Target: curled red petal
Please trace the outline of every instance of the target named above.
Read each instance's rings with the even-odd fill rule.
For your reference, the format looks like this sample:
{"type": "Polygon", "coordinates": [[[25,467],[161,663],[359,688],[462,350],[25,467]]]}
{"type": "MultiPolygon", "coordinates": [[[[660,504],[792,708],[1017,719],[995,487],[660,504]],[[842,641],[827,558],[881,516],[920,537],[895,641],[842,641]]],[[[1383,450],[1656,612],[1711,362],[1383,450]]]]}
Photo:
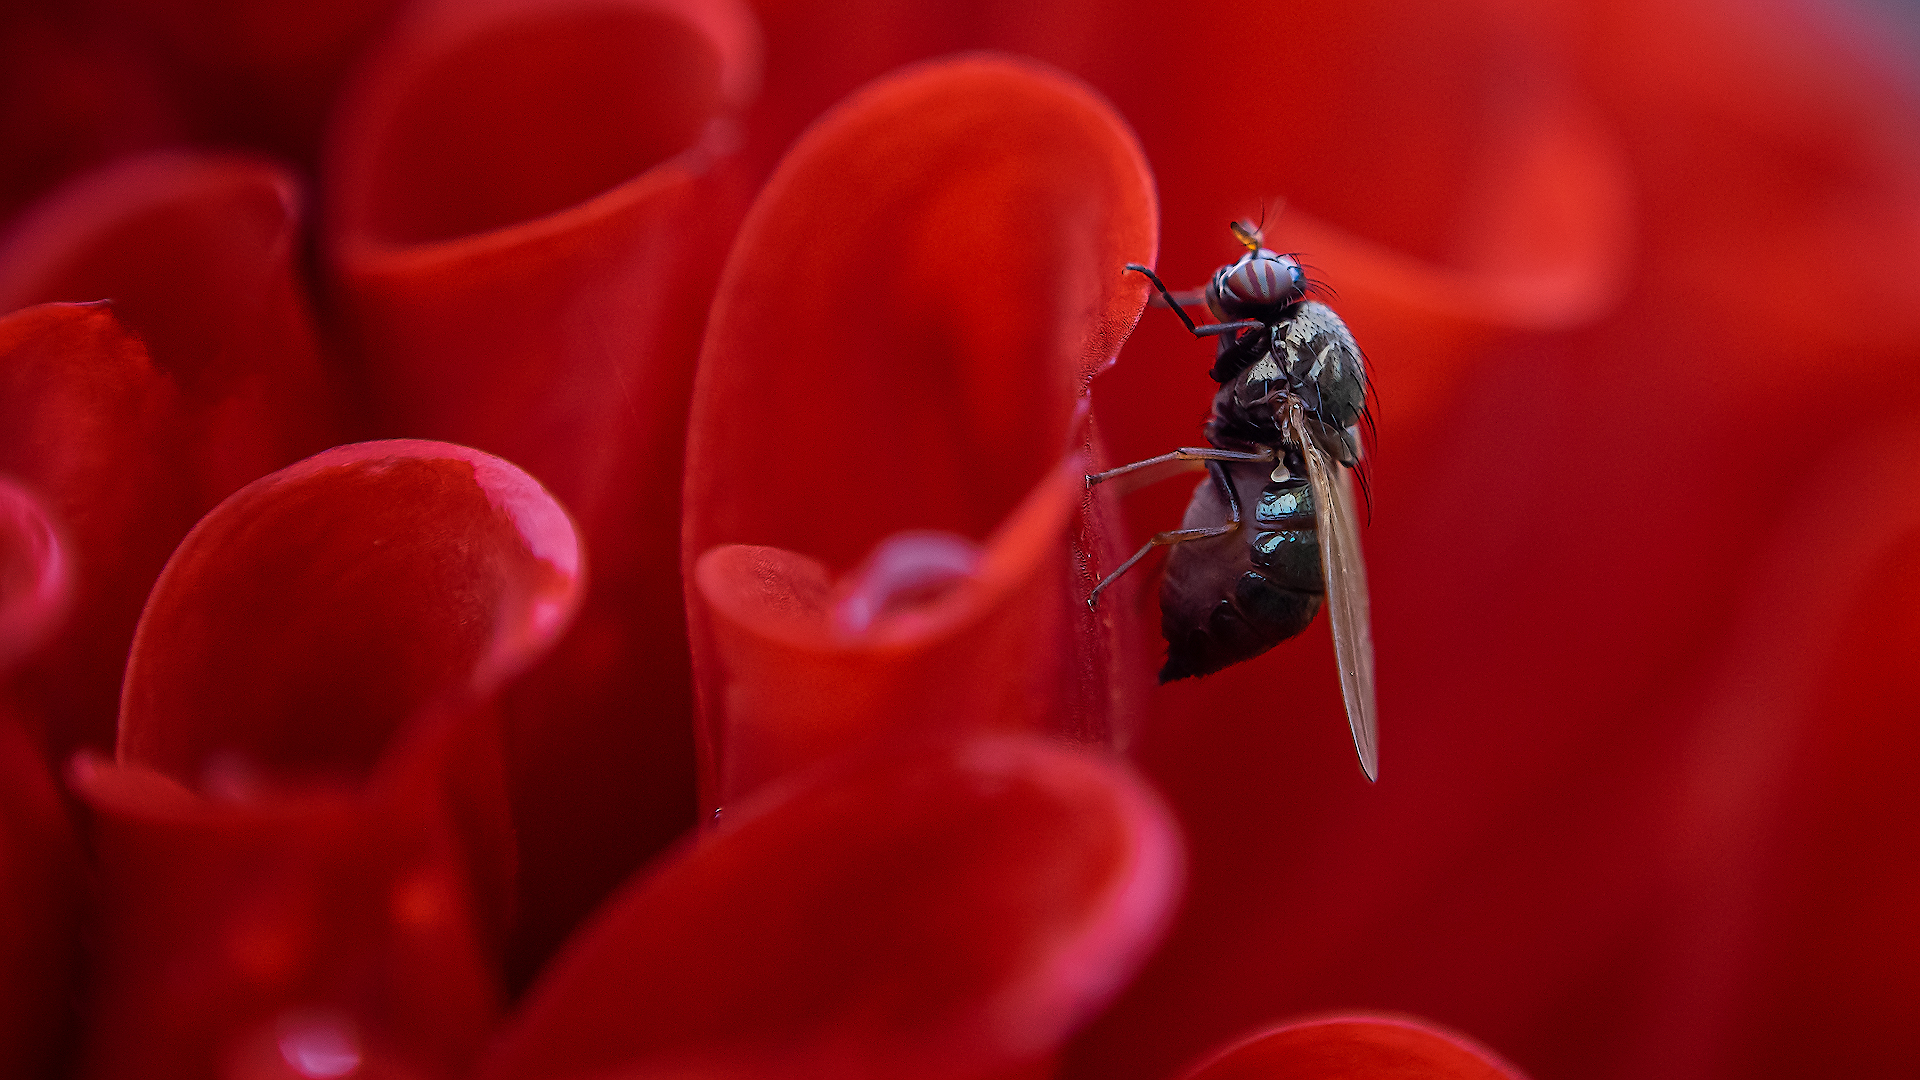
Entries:
{"type": "Polygon", "coordinates": [[[956,536],[897,533],[875,554],[896,564],[885,568],[871,560],[836,587],[822,563],[781,549],[741,545],[715,547],[695,565],[696,596],[709,605],[722,674],[719,685],[725,720],[720,797],[725,802],[848,748],[902,734],[901,719],[909,716],[912,735],[958,736],[969,731],[1057,729],[1060,685],[1073,679],[1053,642],[1069,634],[1077,598],[1057,573],[1057,556],[1068,544],[1067,524],[1080,505],[1085,467],[1076,454],[1055,470],[977,553],[956,536]],[[908,582],[877,581],[890,572],[908,582]]]}
{"type": "Polygon", "coordinates": [[[198,481],[196,514],[262,475],[338,441],[338,429],[298,266],[302,209],[299,185],[285,170],[263,161],[228,155],[164,152],[125,160],[73,180],[26,213],[0,248],[0,311],[47,301],[112,301],[116,315],[143,341],[157,366],[179,386],[187,420],[185,464],[198,481]]]}
{"type": "Polygon", "coordinates": [[[1413,1019],[1374,1016],[1336,1016],[1286,1024],[1250,1037],[1224,1050],[1184,1074],[1183,1080],[1524,1080],[1523,1074],[1469,1039],[1413,1019]]]}
{"type": "Polygon", "coordinates": [[[0,673],[8,672],[18,658],[32,651],[58,628],[73,593],[71,542],[64,540],[45,507],[27,490],[5,476],[0,476],[0,673]]]}
{"type": "Polygon", "coordinates": [[[149,766],[190,787],[267,781],[360,780],[368,774],[404,723],[429,711],[485,700],[536,659],[566,628],[584,583],[580,543],[564,510],[533,480],[511,464],[470,449],[428,441],[398,440],[337,447],[253,483],[214,509],[183,541],[154,587],[131,652],[123,696],[119,748],[122,761],[149,766]]]}
{"type": "Polygon", "coordinates": [[[496,1021],[501,1001],[495,966],[483,948],[475,902],[468,892],[468,868],[445,803],[412,791],[373,790],[255,798],[203,797],[142,765],[117,765],[83,754],[71,769],[71,784],[89,808],[96,888],[82,1072],[103,1079],[183,1080],[331,1075],[419,1078],[461,1075],[496,1021]],[[316,1068],[323,1056],[336,1070],[316,1068]]]}
{"type": "Polygon", "coordinates": [[[121,676],[139,612],[165,560],[191,522],[192,483],[178,467],[179,405],[177,390],[105,304],[48,304],[0,316],[0,470],[18,478],[61,524],[68,543],[61,556],[72,591],[72,615],[8,676],[17,702],[57,760],[81,744],[104,750],[112,747],[121,676]]]}
{"type": "Polygon", "coordinates": [[[1155,935],[1176,893],[1180,859],[1174,828],[1150,794],[1120,765],[1030,739],[1002,738],[847,761],[726,808],[719,825],[617,897],[543,978],[478,1073],[487,1080],[505,1080],[612,1070],[745,1076],[981,1076],[1023,1065],[1047,1053],[1120,985],[1155,935]]]}
{"type": "Polygon", "coordinates": [[[1074,478],[1085,433],[1085,382],[1108,362],[1141,307],[1145,286],[1121,267],[1151,257],[1156,235],[1150,176],[1124,123],[1084,87],[1033,63],[981,56],[930,64],[878,81],[825,117],[791,151],[750,212],[721,283],[702,357],[689,439],[684,557],[691,563],[722,543],[780,547],[843,573],[899,530],[937,530],[989,544],[987,560],[1014,583],[997,615],[944,626],[954,640],[937,648],[892,648],[881,633],[851,647],[779,644],[752,628],[751,559],[710,562],[690,610],[702,706],[707,798],[738,796],[727,754],[758,759],[745,771],[760,780],[803,728],[868,732],[904,714],[888,705],[855,716],[820,697],[774,702],[775,677],[747,695],[775,708],[763,716],[736,710],[727,679],[753,680],[763,660],[796,679],[816,659],[838,670],[815,685],[869,686],[880,699],[992,724],[1012,720],[997,704],[1011,685],[1028,688],[1021,712],[1053,730],[1098,741],[1125,735],[1124,700],[1108,692],[1112,633],[1074,595],[1088,584],[1087,558],[1060,525],[1083,501],[1074,478]],[[1003,657],[1012,667],[987,677],[936,676],[939,654],[1003,657]],[[705,596],[727,606],[728,632],[704,629],[705,596]],[[1007,650],[1023,621],[1030,636],[1023,650],[1007,650]]]}
{"type": "Polygon", "coordinates": [[[677,553],[687,400],[712,284],[747,195],[736,164],[726,155],[734,115],[755,91],[759,46],[751,14],[739,4],[670,0],[497,1],[422,6],[374,53],[338,110],[326,166],[329,201],[324,250],[384,434],[452,440],[510,458],[547,483],[577,517],[595,559],[595,579],[574,632],[507,702],[519,828],[527,862],[524,970],[637,864],[693,822],[691,693],[677,553]]]}

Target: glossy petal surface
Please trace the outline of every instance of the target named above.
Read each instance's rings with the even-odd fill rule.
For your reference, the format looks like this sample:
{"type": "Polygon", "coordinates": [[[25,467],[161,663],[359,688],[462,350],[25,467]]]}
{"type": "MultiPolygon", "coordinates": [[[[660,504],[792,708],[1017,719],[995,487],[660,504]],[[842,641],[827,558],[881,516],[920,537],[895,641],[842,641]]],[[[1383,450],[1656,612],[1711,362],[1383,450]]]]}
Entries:
{"type": "Polygon", "coordinates": [[[1108,762],[1027,739],[990,739],[842,763],[727,809],[720,824],[618,896],[545,977],[479,1073],[488,1080],[622,1071],[714,1076],[986,1076],[1036,1059],[1116,988],[1154,934],[1177,889],[1180,854],[1170,823],[1138,782],[1108,762]]]}
{"type": "Polygon", "coordinates": [[[565,629],[582,589],[582,552],[566,512],[530,477],[501,460],[450,444],[397,440],[339,447],[249,485],[204,518],[171,558],[148,603],[128,666],[119,744],[121,760],[148,765],[190,787],[256,775],[283,781],[355,781],[367,776],[404,723],[430,710],[483,700],[534,660],[565,629]]]}

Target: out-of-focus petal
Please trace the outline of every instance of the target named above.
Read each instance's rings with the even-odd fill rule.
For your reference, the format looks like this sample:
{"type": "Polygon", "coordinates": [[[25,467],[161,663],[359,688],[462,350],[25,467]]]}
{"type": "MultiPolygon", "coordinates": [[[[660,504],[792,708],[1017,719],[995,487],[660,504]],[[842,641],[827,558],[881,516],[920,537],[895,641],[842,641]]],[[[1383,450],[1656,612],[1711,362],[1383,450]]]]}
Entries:
{"type": "Polygon", "coordinates": [[[55,632],[67,610],[73,589],[71,541],[65,541],[44,506],[33,494],[5,476],[0,476],[0,673],[9,672],[18,658],[32,651],[55,632]]]}
{"type": "Polygon", "coordinates": [[[98,166],[116,155],[149,149],[178,138],[181,124],[148,59],[124,42],[101,40],[75,3],[10,3],[0,21],[0,147],[0,224],[75,172],[98,166]]]}
{"type": "Polygon", "coordinates": [[[1828,385],[1871,385],[1877,393],[1848,397],[1847,411],[1882,401],[1920,380],[1911,361],[1914,340],[1920,336],[1920,137],[1920,96],[1914,84],[1913,54],[1893,27],[1876,25],[1870,6],[1775,0],[1757,6],[1713,0],[1671,5],[1635,0],[1594,5],[1590,31],[1580,39],[1588,81],[1616,119],[1615,128],[1649,175],[1639,196],[1649,223],[1650,273],[1683,296],[1693,314],[1716,322],[1747,323],[1768,347],[1736,353],[1743,389],[1757,397],[1801,389],[1813,370],[1828,385]],[[1776,327],[1765,317],[1784,308],[1801,316],[1776,327]]]}
{"type": "Polygon", "coordinates": [[[328,155],[327,256],[383,434],[443,438],[511,458],[550,486],[577,516],[595,559],[595,582],[574,632],[507,702],[518,821],[527,860],[523,972],[624,875],[693,822],[691,696],[678,559],[678,523],[687,403],[712,284],[747,195],[728,150],[733,114],[751,98],[758,76],[758,41],[750,14],[737,4],[666,0],[430,4],[412,15],[373,56],[339,112],[328,155]]]}
{"type": "Polygon", "coordinates": [[[580,543],[564,509],[517,467],[467,448],[417,440],[338,447],[247,486],[209,514],[183,542],[156,585],[131,652],[123,704],[119,764],[82,758],[72,780],[93,811],[101,910],[87,1061],[98,1076],[255,1076],[272,1049],[353,1043],[375,1076],[384,1068],[442,1076],[459,1072],[498,1012],[498,941],[511,873],[511,837],[489,699],[564,632],[583,588],[580,543]]]}
{"type": "Polygon", "coordinates": [[[69,542],[60,555],[72,592],[73,615],[8,676],[16,702],[57,761],[80,744],[103,750],[112,746],[121,675],[139,612],[165,560],[191,523],[192,482],[178,465],[179,396],[172,382],[152,364],[142,343],[123,327],[109,304],[47,304],[0,317],[0,470],[20,479],[60,522],[69,542]]]}
{"type": "Polygon", "coordinates": [[[1257,1034],[1215,1055],[1186,1073],[1183,1080],[1524,1080],[1522,1074],[1488,1050],[1463,1037],[1411,1019],[1370,1016],[1339,1016],[1291,1023],[1257,1034]]]}
{"type": "Polygon", "coordinates": [[[1172,823],[1129,772],[1107,760],[1023,739],[988,739],[842,763],[728,808],[719,825],[615,899],[544,977],[479,1072],[487,1080],[630,1072],[744,1077],[985,1076],[1040,1058],[1116,989],[1157,931],[1177,890],[1180,856],[1172,823]]]}
{"type": "Polygon", "coordinates": [[[1121,267],[1151,258],[1156,236],[1150,177],[1126,126],[1087,89],[1045,68],[1009,59],[974,57],[928,65],[879,81],[823,119],[790,153],[751,211],[722,280],[702,357],[689,442],[684,557],[691,561],[728,542],[780,547],[805,557],[781,565],[815,575],[845,572],[896,531],[936,530],[995,545],[982,563],[1009,584],[973,595],[1001,594],[1006,607],[990,615],[977,604],[932,601],[905,651],[877,633],[814,653],[842,652],[817,677],[813,716],[796,715],[797,699],[776,703],[781,675],[755,687],[760,649],[729,655],[702,629],[708,602],[727,606],[735,647],[761,633],[744,620],[759,586],[743,578],[765,561],[736,557],[709,563],[690,608],[702,709],[704,792],[710,802],[741,795],[729,754],[754,762],[739,782],[756,782],[806,762],[779,760],[780,746],[825,747],[790,730],[795,724],[864,735],[898,725],[921,710],[1025,724],[1096,742],[1122,735],[1131,722],[1114,682],[1135,673],[1115,658],[1111,610],[1096,618],[1080,601],[1094,565],[1114,565],[1110,551],[1090,560],[1066,522],[1085,500],[1071,476],[1087,445],[1085,382],[1107,364],[1142,305],[1144,284],[1121,267]],[[928,680],[934,656],[997,656],[1014,665],[974,678],[928,680]],[[1018,720],[988,719],[1011,687],[1031,687],[1018,720]]]}
{"type": "Polygon", "coordinates": [[[404,5],[402,0],[342,0],[310,5],[290,5],[261,0],[95,0],[89,6],[130,51],[135,50],[155,68],[184,112],[183,122],[197,142],[218,145],[238,144],[266,150],[309,166],[316,160],[323,126],[340,84],[367,44],[404,5]]]}
{"type": "Polygon", "coordinates": [[[70,1041],[74,1024],[74,1002],[80,957],[78,932],[84,910],[83,866],[79,846],[41,751],[14,715],[0,705],[0,1055],[11,1075],[27,1078],[50,1077],[70,1041]]]}
{"type": "Polygon", "coordinates": [[[481,943],[464,865],[443,805],[430,800],[324,793],[253,800],[200,796],[142,765],[116,765],[82,754],[69,780],[91,809],[98,898],[91,928],[93,964],[82,1069],[100,1080],[242,1080],[323,1075],[440,1077],[460,1074],[494,1024],[501,1006],[495,971],[481,943]],[[362,1071],[317,1072],[298,1068],[327,1046],[357,1058],[362,1071]]]}
{"type": "Polygon", "coordinates": [[[24,215],[0,247],[0,311],[48,301],[113,301],[115,314],[143,340],[156,365],[179,386],[188,419],[186,464],[198,481],[198,514],[246,483],[338,441],[331,392],[324,377],[300,271],[301,196],[297,182],[277,165],[243,157],[166,151],[123,161],[71,181],[24,215]]]}
{"type": "Polygon", "coordinates": [[[1916,1059],[1908,1032],[1920,1013],[1920,933],[1908,916],[1920,894],[1920,798],[1905,778],[1920,749],[1920,730],[1911,722],[1920,698],[1912,664],[1920,622],[1913,617],[1920,578],[1920,415],[1899,431],[1865,431],[1820,453],[1802,516],[1780,521],[1745,573],[1730,631],[1704,664],[1694,692],[1662,719],[1683,730],[1657,835],[1635,846],[1663,875],[1662,917],[1639,998],[1651,1019],[1622,1050],[1623,1072],[1734,1076],[1886,1073],[1916,1059]]]}

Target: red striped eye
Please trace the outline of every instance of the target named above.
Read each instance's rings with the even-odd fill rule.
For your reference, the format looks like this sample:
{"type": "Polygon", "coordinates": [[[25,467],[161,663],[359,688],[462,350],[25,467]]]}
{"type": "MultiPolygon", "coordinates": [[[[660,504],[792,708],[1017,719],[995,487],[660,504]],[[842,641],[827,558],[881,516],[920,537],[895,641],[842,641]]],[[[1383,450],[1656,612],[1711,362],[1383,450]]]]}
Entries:
{"type": "Polygon", "coordinates": [[[1294,259],[1263,250],[1245,258],[1226,273],[1223,284],[1232,299],[1246,304],[1265,305],[1291,302],[1304,292],[1304,273],[1294,259]]]}

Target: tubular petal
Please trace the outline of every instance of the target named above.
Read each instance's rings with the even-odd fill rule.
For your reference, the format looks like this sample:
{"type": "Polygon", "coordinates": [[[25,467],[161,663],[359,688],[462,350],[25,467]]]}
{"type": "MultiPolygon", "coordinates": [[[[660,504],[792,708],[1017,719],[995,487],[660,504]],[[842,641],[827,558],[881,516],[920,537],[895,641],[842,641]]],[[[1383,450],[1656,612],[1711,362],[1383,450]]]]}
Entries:
{"type": "MultiPolygon", "coordinates": [[[[876,571],[873,561],[834,588],[822,563],[781,549],[740,545],[715,547],[695,565],[694,587],[710,609],[723,673],[720,685],[726,720],[720,798],[729,803],[769,781],[855,746],[904,734],[952,736],[987,730],[1055,731],[1059,685],[1073,678],[1055,641],[1074,630],[1063,617],[1074,613],[1073,582],[1060,580],[1055,554],[1068,547],[1067,524],[1079,505],[1085,466],[1076,454],[1044,481],[992,538],[970,572],[949,580],[944,591],[852,629],[835,610],[876,571]],[[913,717],[911,729],[900,729],[901,717],[913,717]]],[[[913,540],[918,534],[897,534],[875,556],[913,540]]]]}
{"type": "MultiPolygon", "coordinates": [[[[719,288],[696,387],[690,434],[683,558],[691,562],[722,543],[779,547],[841,573],[896,531],[933,529],[979,541],[1022,519],[1055,521],[1083,495],[1063,478],[1089,437],[1083,399],[1087,379],[1106,365],[1140,309],[1145,289],[1120,267],[1150,258],[1156,236],[1150,177],[1125,124],[1085,88],[1034,64],[982,55],[926,65],[880,80],[823,118],[790,152],[748,216],[719,288]]],[[[1093,620],[1075,593],[1090,584],[1078,534],[1043,542],[1036,533],[1017,547],[1026,565],[1006,572],[1037,587],[1010,592],[1004,614],[953,630],[960,654],[1002,655],[986,643],[993,627],[1029,626],[1033,645],[1014,670],[934,686],[872,641],[841,653],[835,663],[864,671],[859,682],[895,684],[890,700],[940,701],[940,711],[1001,719],[995,680],[1038,687],[1026,713],[1073,737],[1101,741],[1123,736],[1129,721],[1107,678],[1119,669],[1108,624],[1093,620]]],[[[862,720],[815,711],[735,714],[723,684],[767,657],[708,627],[705,599],[690,603],[701,704],[705,798],[733,798],[726,753],[759,758],[750,771],[763,778],[792,726],[870,732],[899,714],[883,707],[862,720]]],[[[711,562],[699,596],[747,599],[757,586],[720,581],[723,564],[745,573],[752,561],[711,562]]]]}
{"type": "Polygon", "coordinates": [[[545,976],[478,1072],[484,1080],[511,1080],[612,1070],[699,1075],[824,1077],[992,1075],[1043,1055],[1116,989],[1150,943],[1177,890],[1179,851],[1173,827],[1146,790],[1118,765],[1033,740],[1006,738],[847,760],[726,809],[719,825],[614,899],[545,976]]]}
{"type": "Polygon", "coordinates": [[[0,317],[0,470],[22,480],[66,534],[62,560],[72,596],[71,616],[8,676],[17,703],[55,761],[83,745],[103,750],[112,746],[119,684],[139,611],[166,558],[189,527],[194,485],[178,461],[180,438],[179,397],[171,381],[150,362],[146,350],[117,320],[110,304],[45,304],[0,317]]]}
{"type": "Polygon", "coordinates": [[[357,782],[365,777],[403,724],[423,713],[487,699],[564,632],[583,587],[580,546],[568,516],[535,481],[508,463],[467,448],[425,441],[399,440],[338,447],[255,482],[212,511],[182,543],[155,586],[132,649],[121,707],[120,760],[147,765],[192,789],[223,784],[357,782]]]}
{"type": "Polygon", "coordinates": [[[1411,1019],[1368,1016],[1341,1016],[1290,1023],[1251,1037],[1223,1051],[1184,1074],[1183,1080],[1525,1080],[1522,1074],[1488,1050],[1460,1036],[1411,1019]]]}
{"type": "Polygon", "coordinates": [[[325,170],[329,201],[324,250],[383,434],[446,439],[510,458],[548,484],[576,515],[596,560],[594,581],[575,630],[506,702],[519,827],[528,863],[523,973],[622,876],[693,822],[691,695],[677,549],[687,401],[712,283],[747,196],[736,164],[726,155],[734,116],[755,92],[759,45],[750,13],[734,3],[687,0],[493,0],[423,5],[374,53],[338,109],[325,170]]]}
{"type": "Polygon", "coordinates": [[[286,171],[263,161],[228,155],[164,152],[127,159],[69,182],[25,215],[0,248],[0,311],[46,301],[113,301],[115,314],[146,344],[155,364],[179,386],[186,413],[186,464],[198,482],[196,514],[206,510],[244,484],[338,441],[339,430],[299,272],[302,193],[286,171]]]}

